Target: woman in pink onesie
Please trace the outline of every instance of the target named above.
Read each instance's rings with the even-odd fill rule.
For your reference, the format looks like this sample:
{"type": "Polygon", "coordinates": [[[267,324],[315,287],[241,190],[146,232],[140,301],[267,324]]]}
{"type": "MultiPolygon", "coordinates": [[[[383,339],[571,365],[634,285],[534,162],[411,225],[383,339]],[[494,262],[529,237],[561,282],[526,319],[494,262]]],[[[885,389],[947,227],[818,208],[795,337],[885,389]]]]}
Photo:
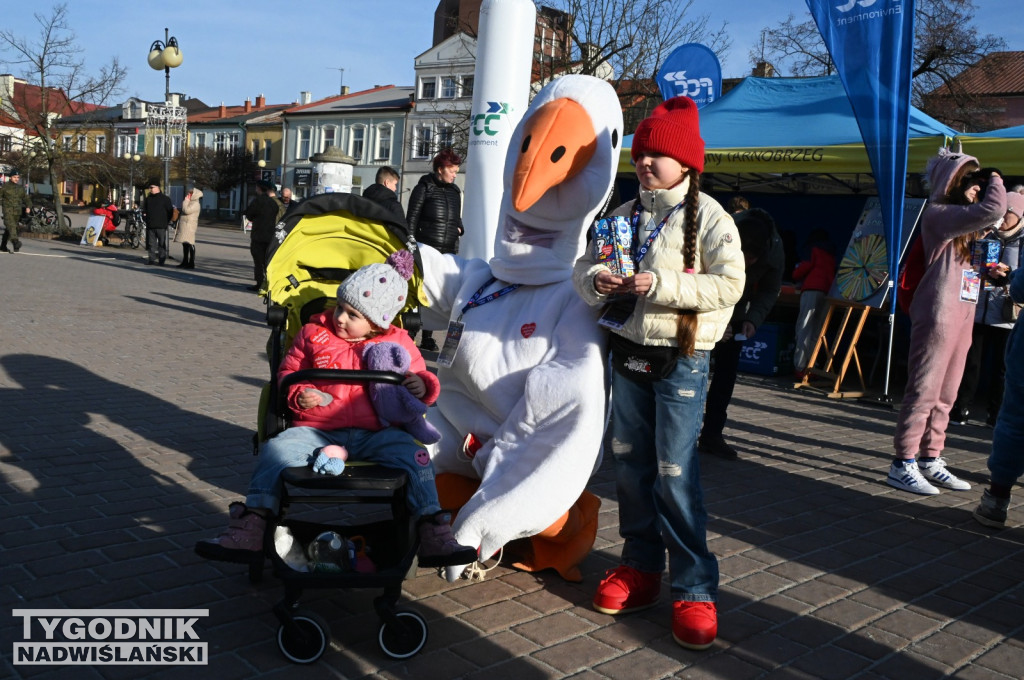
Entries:
{"type": "Polygon", "coordinates": [[[956,396],[971,338],[975,307],[981,287],[981,272],[970,263],[972,242],[1006,212],[1006,195],[1001,177],[994,171],[979,172],[979,163],[974,157],[941,149],[938,155],[930,160],[926,172],[932,194],[921,218],[921,236],[928,266],[919,284],[910,308],[911,328],[907,383],[894,437],[896,455],[888,474],[887,483],[899,489],[926,495],[939,494],[936,485],[955,490],[968,490],[971,486],[948,471],[942,458],[949,413],[956,396]]]}

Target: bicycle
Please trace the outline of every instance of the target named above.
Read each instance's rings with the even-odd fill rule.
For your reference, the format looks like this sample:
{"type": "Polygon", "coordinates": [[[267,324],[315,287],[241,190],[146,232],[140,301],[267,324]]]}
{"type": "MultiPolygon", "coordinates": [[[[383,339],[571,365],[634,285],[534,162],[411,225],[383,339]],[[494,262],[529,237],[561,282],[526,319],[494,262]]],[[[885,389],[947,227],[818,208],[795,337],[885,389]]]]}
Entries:
{"type": "MultiPolygon", "coordinates": [[[[57,214],[54,209],[41,205],[35,205],[30,210],[29,216],[22,220],[30,231],[48,233],[52,233],[57,222],[57,214]]],[[[71,231],[71,219],[67,214],[63,214],[63,221],[66,231],[71,231]]]]}
{"type": "Polygon", "coordinates": [[[145,223],[143,219],[141,210],[137,208],[125,212],[124,233],[125,234],[123,243],[127,244],[135,250],[142,244],[145,237],[145,223]]]}

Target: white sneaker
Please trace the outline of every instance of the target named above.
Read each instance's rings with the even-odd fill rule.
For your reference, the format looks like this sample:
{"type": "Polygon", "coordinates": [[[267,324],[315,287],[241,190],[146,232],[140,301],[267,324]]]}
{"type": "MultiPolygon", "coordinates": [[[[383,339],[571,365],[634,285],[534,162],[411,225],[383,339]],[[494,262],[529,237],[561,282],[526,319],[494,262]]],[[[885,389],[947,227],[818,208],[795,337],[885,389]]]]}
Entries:
{"type": "Polygon", "coordinates": [[[958,478],[949,471],[943,458],[939,457],[930,462],[919,466],[921,476],[930,481],[941,486],[954,490],[970,490],[972,485],[958,478]]]}
{"type": "Polygon", "coordinates": [[[917,460],[907,462],[902,466],[892,463],[886,480],[889,485],[902,490],[924,495],[936,495],[941,492],[926,480],[919,469],[917,460]]]}

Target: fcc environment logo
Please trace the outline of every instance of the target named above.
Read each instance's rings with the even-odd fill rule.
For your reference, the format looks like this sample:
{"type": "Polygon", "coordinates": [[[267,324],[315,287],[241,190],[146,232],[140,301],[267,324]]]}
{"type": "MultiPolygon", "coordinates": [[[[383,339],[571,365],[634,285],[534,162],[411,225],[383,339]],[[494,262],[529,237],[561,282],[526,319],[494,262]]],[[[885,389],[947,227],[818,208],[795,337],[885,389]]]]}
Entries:
{"type": "Polygon", "coordinates": [[[58,609],[13,609],[13,617],[22,619],[22,641],[13,644],[13,663],[19,665],[206,665],[208,661],[207,643],[200,641],[194,627],[200,618],[208,616],[208,609],[131,610],[105,609],[63,610],[58,609]]]}

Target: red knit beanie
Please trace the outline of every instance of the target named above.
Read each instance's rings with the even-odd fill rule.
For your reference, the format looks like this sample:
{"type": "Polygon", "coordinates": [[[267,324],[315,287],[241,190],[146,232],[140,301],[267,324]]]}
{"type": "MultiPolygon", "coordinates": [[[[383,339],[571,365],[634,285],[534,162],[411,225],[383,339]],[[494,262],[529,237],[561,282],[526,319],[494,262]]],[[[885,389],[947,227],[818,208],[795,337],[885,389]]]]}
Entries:
{"type": "Polygon", "coordinates": [[[704,165],[704,142],[700,135],[697,105],[689,97],[679,96],[668,100],[657,106],[649,117],[643,120],[634,133],[631,151],[633,162],[640,153],[656,153],[670,157],[687,167],[703,173],[704,165]]]}

